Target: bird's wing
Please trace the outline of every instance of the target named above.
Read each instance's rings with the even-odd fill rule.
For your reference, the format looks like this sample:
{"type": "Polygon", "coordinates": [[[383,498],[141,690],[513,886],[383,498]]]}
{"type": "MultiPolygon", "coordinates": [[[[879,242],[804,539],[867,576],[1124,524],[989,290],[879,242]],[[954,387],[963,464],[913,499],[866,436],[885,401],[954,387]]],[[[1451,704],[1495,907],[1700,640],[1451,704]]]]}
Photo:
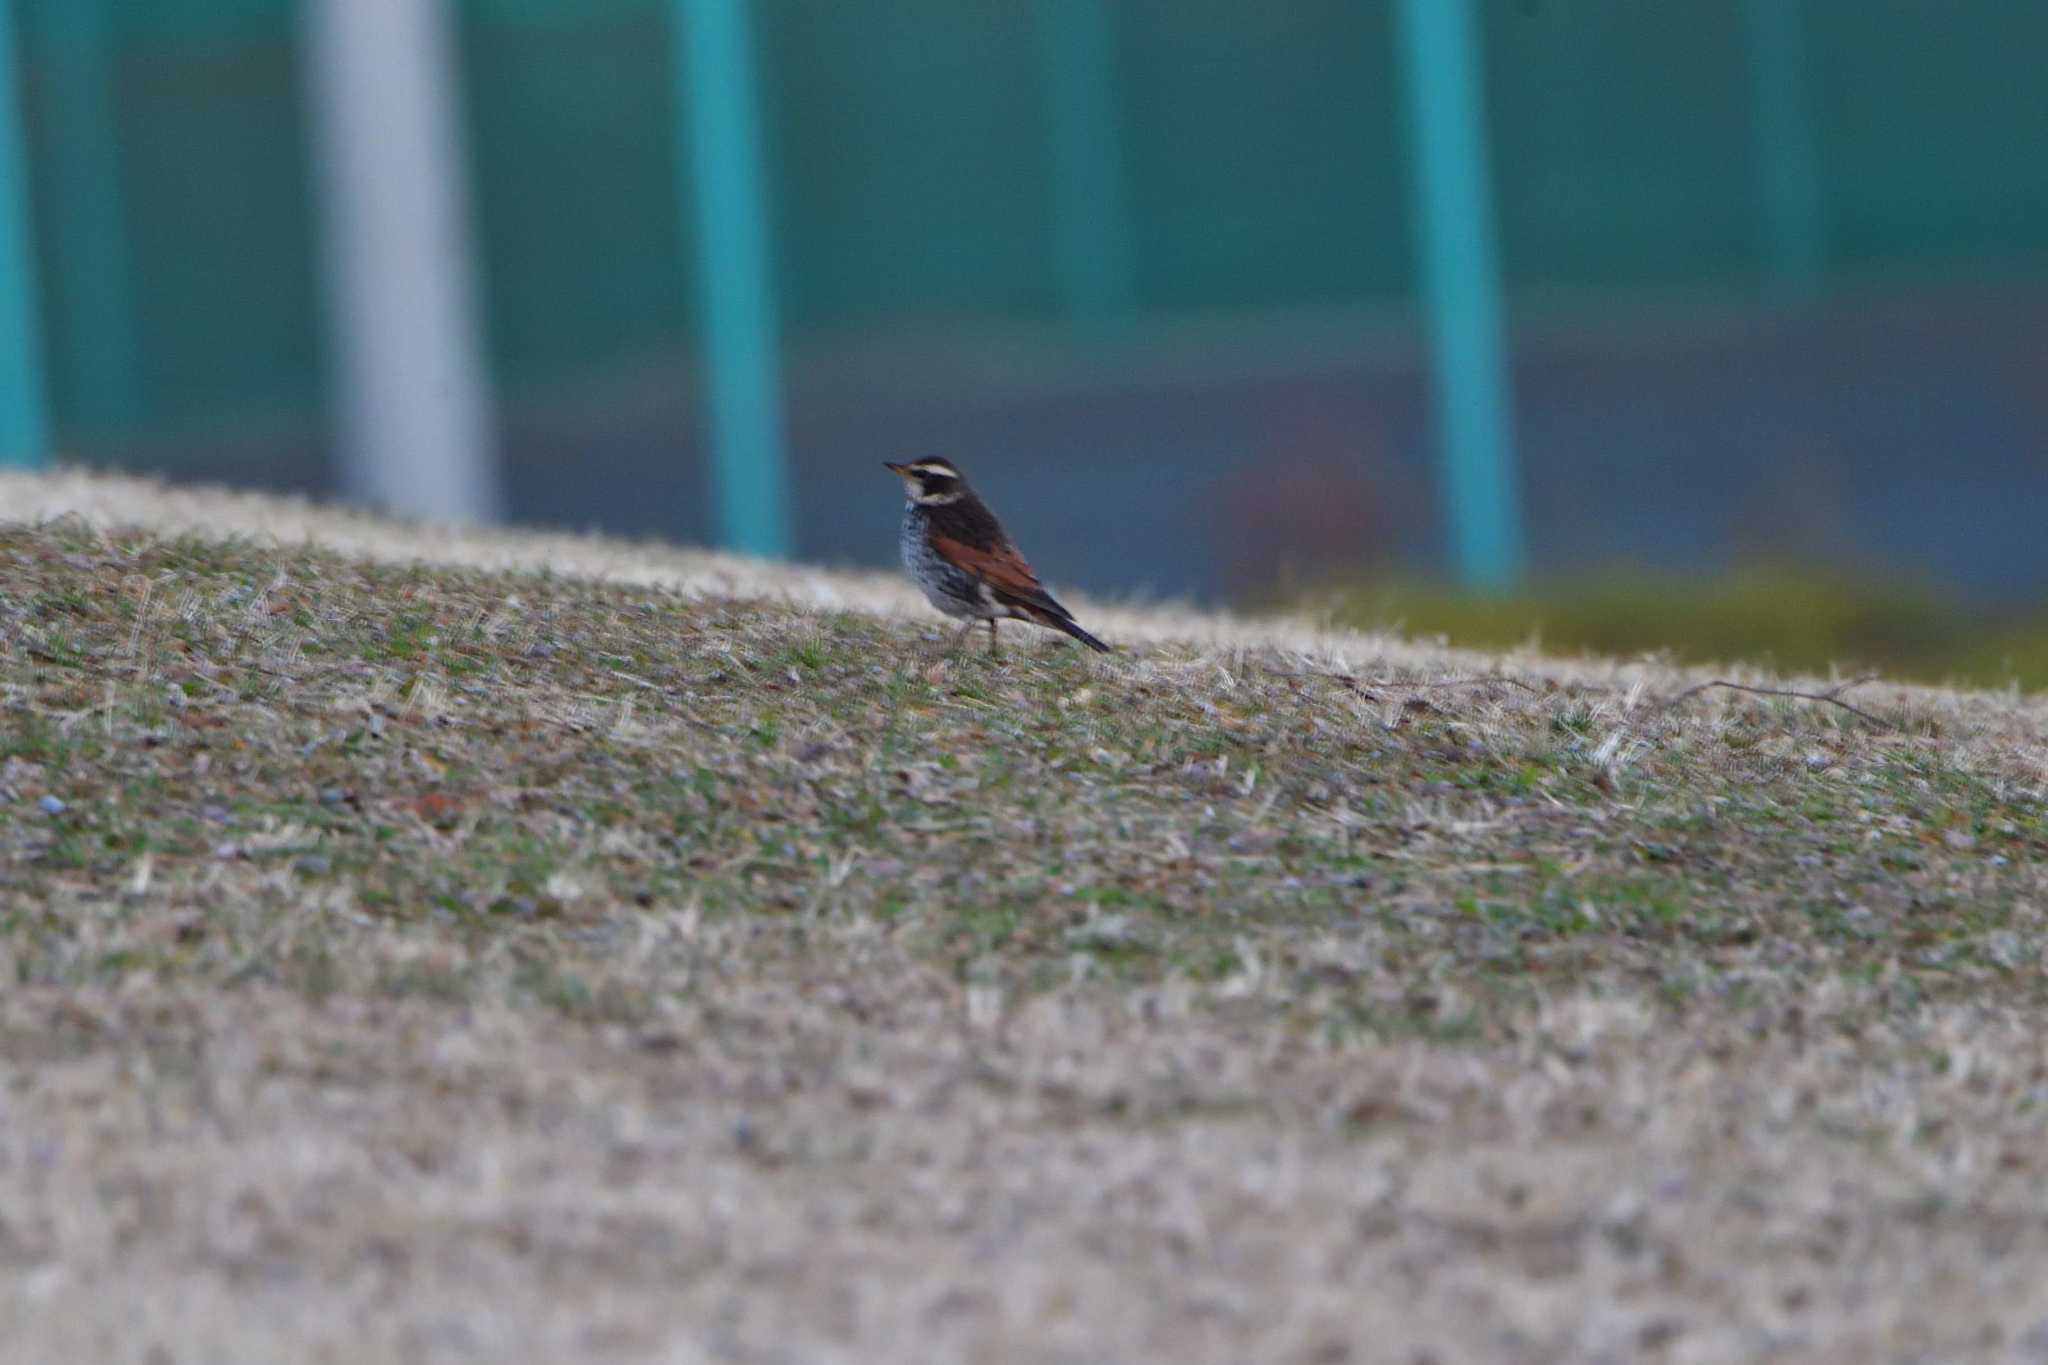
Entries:
{"type": "Polygon", "coordinates": [[[942,558],[985,583],[1000,597],[1009,598],[1065,616],[1066,611],[1046,593],[1037,575],[1017,550],[1005,541],[978,547],[935,533],[930,542],[942,558]]]}
{"type": "Polygon", "coordinates": [[[992,588],[1021,596],[1029,596],[1043,591],[1040,581],[1028,563],[1012,545],[1001,541],[982,546],[971,545],[963,541],[934,533],[931,543],[940,556],[956,567],[984,581],[992,588]]]}

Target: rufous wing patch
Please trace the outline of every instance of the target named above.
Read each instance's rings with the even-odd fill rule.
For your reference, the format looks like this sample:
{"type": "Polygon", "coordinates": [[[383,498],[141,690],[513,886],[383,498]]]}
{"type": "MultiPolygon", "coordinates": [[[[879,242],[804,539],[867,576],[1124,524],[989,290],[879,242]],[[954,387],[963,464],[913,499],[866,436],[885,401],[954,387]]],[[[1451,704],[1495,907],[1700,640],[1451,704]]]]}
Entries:
{"type": "Polygon", "coordinates": [[[936,534],[931,537],[931,544],[940,556],[957,567],[979,578],[995,591],[1026,599],[1042,597],[1044,590],[1036,574],[1015,548],[1007,544],[979,548],[936,534]]]}

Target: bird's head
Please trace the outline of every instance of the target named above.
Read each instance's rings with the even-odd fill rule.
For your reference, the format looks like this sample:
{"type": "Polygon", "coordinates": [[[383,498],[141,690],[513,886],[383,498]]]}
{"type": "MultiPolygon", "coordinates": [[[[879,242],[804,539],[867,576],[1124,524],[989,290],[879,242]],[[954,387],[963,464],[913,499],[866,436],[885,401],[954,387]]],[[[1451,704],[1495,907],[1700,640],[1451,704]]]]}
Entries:
{"type": "Polygon", "coordinates": [[[930,457],[903,464],[884,462],[884,466],[903,480],[907,495],[912,502],[922,505],[936,505],[954,502],[965,494],[966,482],[951,462],[941,457],[930,457]]]}

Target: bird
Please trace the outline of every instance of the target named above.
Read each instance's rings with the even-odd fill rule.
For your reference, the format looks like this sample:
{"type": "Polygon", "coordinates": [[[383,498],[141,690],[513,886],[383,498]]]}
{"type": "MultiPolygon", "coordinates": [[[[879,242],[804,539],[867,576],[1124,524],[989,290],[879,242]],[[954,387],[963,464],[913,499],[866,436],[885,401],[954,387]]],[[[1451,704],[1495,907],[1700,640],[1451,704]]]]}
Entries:
{"type": "Polygon", "coordinates": [[[996,622],[1003,619],[1023,620],[1063,632],[1096,652],[1110,652],[1111,647],[1077,624],[1070,612],[1050,595],[995,516],[952,463],[940,456],[904,463],[882,462],[903,481],[907,498],[899,535],[899,549],[906,571],[940,612],[966,621],[954,645],[978,622],[987,622],[991,655],[997,652],[996,622]]]}

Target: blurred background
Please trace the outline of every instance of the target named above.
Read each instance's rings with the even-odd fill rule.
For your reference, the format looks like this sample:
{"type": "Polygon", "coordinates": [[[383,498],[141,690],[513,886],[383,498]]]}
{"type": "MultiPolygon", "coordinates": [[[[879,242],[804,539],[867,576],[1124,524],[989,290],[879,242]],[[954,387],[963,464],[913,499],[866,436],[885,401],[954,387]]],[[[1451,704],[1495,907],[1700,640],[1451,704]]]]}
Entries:
{"type": "Polygon", "coordinates": [[[1056,587],[1259,606],[1309,602],[1345,620],[1485,642],[1648,650],[2048,684],[2048,101],[2040,89],[2048,6],[1964,0],[224,0],[12,0],[0,112],[0,455],[347,497],[411,515],[605,529],[835,563],[891,563],[899,493],[877,460],[944,452],[969,470],[1056,587]]]}

